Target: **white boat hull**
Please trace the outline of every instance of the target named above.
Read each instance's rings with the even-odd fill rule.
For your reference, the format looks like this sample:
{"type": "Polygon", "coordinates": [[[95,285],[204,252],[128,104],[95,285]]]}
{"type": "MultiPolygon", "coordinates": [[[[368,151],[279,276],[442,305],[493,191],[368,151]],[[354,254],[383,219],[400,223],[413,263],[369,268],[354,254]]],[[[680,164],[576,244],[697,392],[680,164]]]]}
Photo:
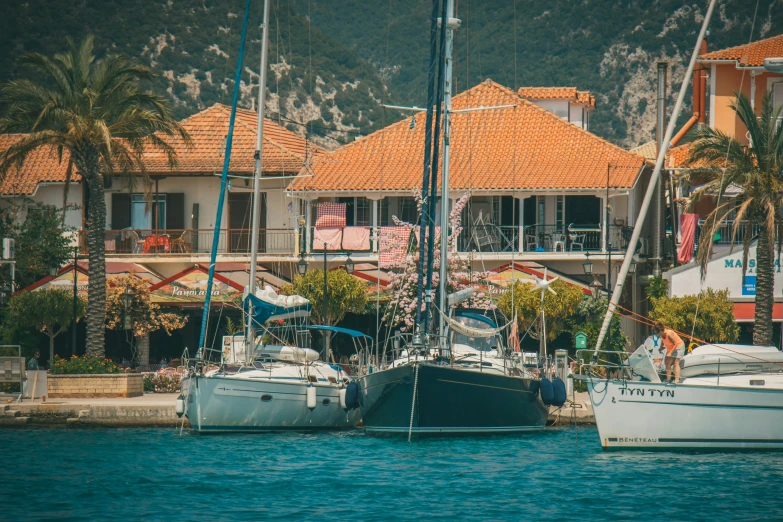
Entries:
{"type": "MultiPolygon", "coordinates": [[[[689,384],[671,384],[600,379],[587,377],[586,381],[602,445],[605,450],[641,449],[654,450],[698,449],[705,450],[783,450],[783,389],[762,384],[758,387],[733,385],[689,384]]],[[[757,383],[764,383],[764,375],[748,376],[757,383]]]]}
{"type": "Polygon", "coordinates": [[[183,381],[183,395],[186,399],[185,413],[193,429],[199,432],[250,432],[336,430],[354,428],[360,420],[360,409],[345,410],[341,406],[339,385],[329,383],[315,383],[316,405],[311,409],[307,407],[307,382],[297,380],[292,382],[272,379],[239,379],[232,376],[213,375],[192,377],[183,381]]]}

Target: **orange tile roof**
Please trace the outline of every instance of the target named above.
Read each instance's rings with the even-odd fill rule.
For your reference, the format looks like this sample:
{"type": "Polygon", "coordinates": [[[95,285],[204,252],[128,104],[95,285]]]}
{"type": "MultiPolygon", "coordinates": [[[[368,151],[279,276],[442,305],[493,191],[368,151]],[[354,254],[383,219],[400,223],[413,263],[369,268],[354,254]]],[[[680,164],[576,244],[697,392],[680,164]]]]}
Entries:
{"type": "MultiPolygon", "coordinates": [[[[0,195],[7,196],[29,196],[34,194],[39,183],[65,182],[69,159],[68,152],[64,151],[62,161],[59,160],[55,147],[40,148],[28,155],[26,160],[20,168],[12,167],[6,172],[0,175],[0,195]]],[[[7,149],[22,138],[21,134],[0,135],[0,154],[4,153],[7,149]]],[[[71,179],[77,183],[82,178],[75,172],[71,179]]]]}
{"type": "Polygon", "coordinates": [[[518,90],[518,94],[525,99],[535,100],[566,99],[576,103],[584,104],[590,108],[595,108],[595,98],[591,95],[589,91],[578,91],[576,87],[523,87],[518,90]]]}
{"type": "Polygon", "coordinates": [[[690,150],[691,144],[694,142],[689,142],[675,147],[671,147],[667,153],[665,168],[676,169],[692,169],[718,167],[724,164],[722,160],[718,164],[709,164],[707,161],[701,160],[694,162],[689,161],[691,151],[690,150]]]}
{"type": "MultiPolygon", "coordinates": [[[[159,151],[151,150],[145,153],[144,160],[148,173],[185,174],[210,174],[221,171],[224,159],[225,139],[228,129],[230,114],[230,107],[216,103],[211,107],[185,119],[181,123],[191,136],[193,148],[187,148],[182,140],[168,138],[178,152],[178,166],[174,172],[168,166],[165,154],[159,151]]],[[[279,174],[299,172],[310,155],[321,150],[305,139],[291,132],[269,119],[265,119],[264,128],[264,144],[262,152],[262,172],[279,174]]],[[[252,174],[254,169],[254,156],[256,140],[257,112],[238,108],[235,123],[230,168],[230,172],[237,174],[252,174]]]]}
{"type": "MultiPolygon", "coordinates": [[[[222,171],[225,142],[230,114],[230,107],[217,104],[186,119],[181,122],[192,138],[192,148],[187,148],[182,140],[177,138],[167,138],[177,151],[179,163],[175,170],[171,170],[163,153],[158,150],[147,150],[143,156],[148,174],[184,175],[195,174],[211,174],[222,171]]],[[[262,172],[273,175],[298,173],[309,161],[311,157],[322,152],[318,147],[269,119],[265,119],[264,132],[264,146],[262,156],[262,172]]],[[[32,195],[37,185],[43,182],[64,182],[68,157],[65,151],[62,163],[58,163],[55,149],[41,149],[31,154],[20,169],[12,169],[4,176],[0,177],[0,195],[32,195]]],[[[234,132],[233,146],[230,168],[231,173],[252,175],[254,168],[254,157],[256,137],[257,112],[238,108],[234,132]]],[[[4,151],[22,135],[0,135],[0,152],[4,151]]],[[[80,177],[76,175],[73,180],[80,181],[80,177]]]]}
{"type": "Polygon", "coordinates": [[[656,141],[650,141],[641,145],[631,149],[631,152],[638,154],[643,157],[647,160],[654,163],[657,159],[657,145],[656,141]]]}
{"type": "Polygon", "coordinates": [[[741,45],[711,52],[701,56],[699,60],[735,60],[739,62],[739,66],[746,67],[762,67],[765,58],[778,57],[783,56],[783,34],[741,45]]]}
{"type": "MultiPolygon", "coordinates": [[[[611,187],[628,188],[632,187],[645,161],[643,157],[616,146],[586,131],[519,97],[514,91],[488,80],[452,99],[454,108],[487,107],[514,104],[513,108],[457,113],[452,116],[450,187],[455,190],[484,190],[599,189],[607,186],[607,165],[612,164],[609,183],[611,187]]],[[[425,111],[415,114],[416,126],[410,130],[411,119],[405,119],[342,147],[314,162],[311,169],[313,177],[296,179],[288,189],[295,191],[409,191],[421,185],[425,126],[425,111]]]]}

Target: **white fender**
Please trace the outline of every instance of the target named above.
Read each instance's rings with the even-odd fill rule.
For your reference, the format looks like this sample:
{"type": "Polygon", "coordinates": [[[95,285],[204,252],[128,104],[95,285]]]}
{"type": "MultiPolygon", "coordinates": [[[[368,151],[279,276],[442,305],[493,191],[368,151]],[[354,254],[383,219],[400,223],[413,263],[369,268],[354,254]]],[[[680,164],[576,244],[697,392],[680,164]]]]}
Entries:
{"type": "Polygon", "coordinates": [[[306,395],[307,407],[312,410],[316,407],[317,400],[316,393],[316,389],[313,385],[306,387],[306,395]]]}
{"type": "Polygon", "coordinates": [[[346,403],[346,388],[340,388],[338,391],[340,406],[343,409],[348,409],[346,403]]]}

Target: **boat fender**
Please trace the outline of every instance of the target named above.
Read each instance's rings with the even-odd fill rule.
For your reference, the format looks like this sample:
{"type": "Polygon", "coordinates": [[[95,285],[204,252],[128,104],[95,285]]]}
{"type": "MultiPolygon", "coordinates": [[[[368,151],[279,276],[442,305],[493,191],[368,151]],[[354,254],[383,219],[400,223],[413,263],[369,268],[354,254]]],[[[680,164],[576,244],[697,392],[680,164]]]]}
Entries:
{"type": "Polygon", "coordinates": [[[316,389],[313,385],[306,387],[306,395],[307,407],[312,410],[316,407],[317,401],[316,393],[316,389]]]}
{"type": "Polygon", "coordinates": [[[565,384],[558,376],[552,381],[553,395],[553,400],[552,404],[557,407],[562,407],[565,403],[567,398],[566,393],[566,389],[565,384]]]}
{"type": "Polygon", "coordinates": [[[179,396],[176,401],[175,406],[175,411],[178,417],[182,417],[185,411],[185,402],[181,395],[179,396]]]}
{"type": "Polygon", "coordinates": [[[540,384],[540,396],[542,401],[546,406],[550,406],[554,401],[554,392],[552,383],[547,377],[542,377],[540,384]]]}
{"type": "Polygon", "coordinates": [[[348,409],[346,405],[346,389],[341,387],[338,391],[340,406],[342,409],[346,410],[348,409]]]}
{"type": "Polygon", "coordinates": [[[350,409],[354,409],[359,407],[359,393],[358,382],[352,381],[347,384],[345,397],[345,401],[346,407],[350,409]]]}

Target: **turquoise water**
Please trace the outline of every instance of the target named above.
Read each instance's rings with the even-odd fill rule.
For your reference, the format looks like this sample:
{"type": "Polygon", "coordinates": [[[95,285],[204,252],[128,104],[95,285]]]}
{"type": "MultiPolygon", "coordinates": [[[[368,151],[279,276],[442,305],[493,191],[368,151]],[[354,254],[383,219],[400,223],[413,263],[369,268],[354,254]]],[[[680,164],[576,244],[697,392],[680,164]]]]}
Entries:
{"type": "Polygon", "coordinates": [[[467,520],[767,520],[783,518],[783,453],[720,454],[644,453],[603,453],[594,428],[560,428],[532,436],[461,439],[432,439],[408,443],[402,439],[373,438],[360,431],[331,434],[227,435],[199,436],[167,429],[127,430],[0,430],[3,463],[0,467],[0,520],[337,520],[346,521],[408,519],[467,520]]]}

